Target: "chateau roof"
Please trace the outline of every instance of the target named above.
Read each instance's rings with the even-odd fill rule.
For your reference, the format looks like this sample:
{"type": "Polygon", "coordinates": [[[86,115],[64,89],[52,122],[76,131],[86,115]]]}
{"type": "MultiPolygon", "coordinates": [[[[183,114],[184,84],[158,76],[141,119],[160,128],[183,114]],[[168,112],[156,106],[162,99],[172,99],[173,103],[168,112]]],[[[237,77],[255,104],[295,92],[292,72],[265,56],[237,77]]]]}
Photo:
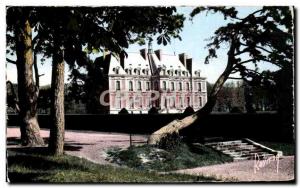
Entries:
{"type": "MultiPolygon", "coordinates": [[[[161,53],[159,59],[156,53],[152,53],[147,56],[146,55],[146,59],[139,53],[130,52],[127,57],[124,58],[124,67],[121,66],[121,60],[118,58],[111,55],[108,74],[111,75],[116,74],[116,70],[118,69],[118,74],[121,75],[127,75],[126,71],[131,69],[133,75],[134,73],[138,69],[142,70],[141,71],[141,75],[143,75],[143,70],[149,70],[149,75],[151,74],[151,70],[150,70],[152,67],[152,74],[156,74],[159,68],[164,69],[165,69],[167,73],[168,71],[173,70],[174,72],[178,70],[184,71],[188,73],[188,77],[190,74],[188,70],[183,64],[180,60],[178,55],[173,55],[165,54],[161,53]],[[149,60],[149,56],[150,58],[150,63],[149,60]],[[150,64],[151,61],[151,66],[150,64]]],[[[201,70],[192,70],[192,76],[199,76],[194,73],[201,70]]]]}

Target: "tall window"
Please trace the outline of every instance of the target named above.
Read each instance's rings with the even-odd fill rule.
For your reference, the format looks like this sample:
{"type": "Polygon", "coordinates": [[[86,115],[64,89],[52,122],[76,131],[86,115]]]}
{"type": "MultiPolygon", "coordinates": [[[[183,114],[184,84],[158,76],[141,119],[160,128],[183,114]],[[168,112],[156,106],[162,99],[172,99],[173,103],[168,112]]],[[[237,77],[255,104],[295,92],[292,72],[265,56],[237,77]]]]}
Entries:
{"type": "Polygon", "coordinates": [[[174,86],[174,82],[171,82],[171,91],[174,91],[175,87],[174,86]]]}
{"type": "Polygon", "coordinates": [[[146,82],[146,90],[149,91],[150,89],[150,82],[146,82]]]}
{"type": "Polygon", "coordinates": [[[137,75],[140,75],[140,70],[137,70],[137,75]]]}
{"type": "Polygon", "coordinates": [[[141,87],[142,87],[141,81],[138,81],[138,90],[141,91],[141,87]]]}
{"type": "Polygon", "coordinates": [[[121,108],[121,98],[119,97],[117,97],[115,103],[115,107],[117,108],[121,108]]]}
{"type": "Polygon", "coordinates": [[[198,83],[198,91],[201,91],[201,83],[198,83]]]}
{"type": "Polygon", "coordinates": [[[120,90],[120,81],[116,81],[116,90],[120,90]]]}
{"type": "Polygon", "coordinates": [[[186,90],[189,91],[189,83],[186,83],[186,90]]]}
{"type": "Polygon", "coordinates": [[[183,97],[180,97],[180,106],[183,107],[184,107],[183,97]]]}
{"type": "Polygon", "coordinates": [[[128,72],[129,75],[132,75],[132,69],[129,69],[128,72]]]}
{"type": "Polygon", "coordinates": [[[187,97],[187,106],[190,106],[190,97],[187,97]]]}
{"type": "Polygon", "coordinates": [[[163,90],[166,90],[167,89],[166,82],[167,81],[163,81],[163,90]]]}
{"type": "Polygon", "coordinates": [[[130,109],[133,109],[134,107],[134,102],[133,97],[130,97],[129,100],[129,105],[130,109]]]}
{"type": "Polygon", "coordinates": [[[129,81],[129,91],[133,91],[133,82],[131,81],[129,81]]]}
{"type": "Polygon", "coordinates": [[[183,83],[179,82],[179,91],[182,91],[182,84],[183,83]]]}
{"type": "Polygon", "coordinates": [[[199,106],[202,107],[202,97],[199,97],[199,106]]]}

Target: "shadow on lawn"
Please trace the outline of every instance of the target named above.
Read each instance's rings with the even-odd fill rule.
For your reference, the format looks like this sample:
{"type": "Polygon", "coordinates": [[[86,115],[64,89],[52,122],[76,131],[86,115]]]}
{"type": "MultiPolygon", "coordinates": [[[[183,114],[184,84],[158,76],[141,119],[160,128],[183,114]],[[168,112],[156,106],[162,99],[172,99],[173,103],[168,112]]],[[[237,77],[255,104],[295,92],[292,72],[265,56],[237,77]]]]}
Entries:
{"type": "Polygon", "coordinates": [[[36,147],[34,148],[8,148],[7,151],[7,180],[13,183],[24,183],[37,182],[41,183],[46,182],[59,171],[63,170],[70,171],[72,170],[87,171],[88,167],[83,164],[79,163],[74,163],[72,157],[60,156],[49,156],[48,147],[36,147]],[[44,179],[40,179],[41,176],[44,179]]]}

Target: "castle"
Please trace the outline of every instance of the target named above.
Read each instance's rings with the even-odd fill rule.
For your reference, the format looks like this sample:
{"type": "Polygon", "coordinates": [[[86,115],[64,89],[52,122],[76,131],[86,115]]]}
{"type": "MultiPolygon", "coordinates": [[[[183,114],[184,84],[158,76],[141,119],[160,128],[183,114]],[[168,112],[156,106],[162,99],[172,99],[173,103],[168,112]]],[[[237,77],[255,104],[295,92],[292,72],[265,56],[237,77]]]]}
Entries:
{"type": "Polygon", "coordinates": [[[110,114],[115,114],[119,113],[121,109],[125,108],[130,113],[134,114],[147,113],[152,108],[156,108],[159,113],[181,113],[188,107],[192,107],[195,111],[203,107],[207,100],[206,82],[206,78],[200,76],[200,70],[192,70],[192,58],[188,58],[187,54],[171,55],[165,54],[160,50],[153,51],[145,49],[141,49],[139,53],[128,53],[125,58],[125,55],[117,57],[110,55],[107,71],[108,85],[108,109],[110,114]]]}

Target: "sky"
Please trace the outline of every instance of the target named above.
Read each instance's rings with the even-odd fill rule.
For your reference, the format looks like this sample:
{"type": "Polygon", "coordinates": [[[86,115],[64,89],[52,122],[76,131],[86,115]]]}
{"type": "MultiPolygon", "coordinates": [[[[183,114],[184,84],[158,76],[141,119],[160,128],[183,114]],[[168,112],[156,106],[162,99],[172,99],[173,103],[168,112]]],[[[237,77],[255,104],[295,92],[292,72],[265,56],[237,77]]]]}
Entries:
{"type": "MultiPolygon", "coordinates": [[[[177,39],[172,39],[170,44],[166,46],[156,44],[155,39],[152,45],[153,50],[160,49],[166,54],[175,54],[186,53],[189,57],[193,58],[193,70],[200,69],[201,71],[201,76],[206,77],[208,82],[214,83],[225,68],[227,56],[228,47],[224,46],[218,50],[218,58],[212,60],[210,64],[204,64],[204,60],[208,52],[206,48],[205,48],[208,42],[207,39],[213,35],[215,30],[222,26],[226,25],[230,20],[225,21],[223,16],[220,14],[210,14],[202,13],[198,15],[191,21],[189,15],[194,7],[177,7],[178,13],[183,13],[186,18],[183,29],[180,35],[182,39],[181,41],[177,39]]],[[[38,65],[40,74],[46,74],[40,78],[40,85],[48,85],[51,81],[51,59],[46,60],[43,64],[39,63],[41,57],[38,55],[38,65]]],[[[7,63],[6,67],[7,79],[15,83],[17,82],[17,74],[15,65],[7,63]]],[[[237,7],[239,13],[238,16],[242,18],[260,7],[237,7]]],[[[146,48],[149,46],[139,46],[137,43],[129,46],[126,52],[138,52],[142,48],[146,48]]],[[[260,65],[263,71],[264,69],[276,70],[276,67],[269,64],[265,66],[265,63],[260,65]]],[[[65,74],[65,82],[68,82],[68,76],[70,73],[66,65],[65,74]]],[[[101,54],[93,54],[93,59],[101,54]]],[[[8,57],[12,59],[16,57],[8,57]]]]}

